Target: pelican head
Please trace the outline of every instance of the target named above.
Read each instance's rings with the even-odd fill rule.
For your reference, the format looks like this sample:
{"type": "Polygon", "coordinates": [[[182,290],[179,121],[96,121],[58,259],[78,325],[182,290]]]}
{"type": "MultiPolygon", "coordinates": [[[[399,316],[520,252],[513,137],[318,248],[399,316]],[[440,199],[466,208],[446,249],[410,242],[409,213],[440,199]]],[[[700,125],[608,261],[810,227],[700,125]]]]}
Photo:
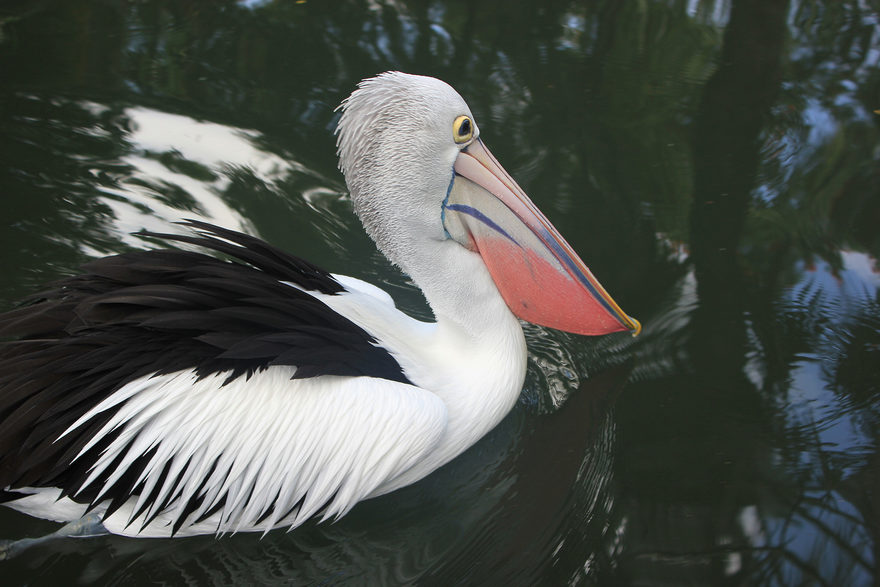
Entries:
{"type": "Polygon", "coordinates": [[[362,81],[356,90],[342,103],[337,142],[339,162],[353,200],[355,211],[380,250],[418,282],[415,252],[431,248],[432,244],[453,242],[480,257],[509,309],[520,319],[580,334],[602,334],[626,329],[638,334],[641,325],[621,310],[565,240],[491,154],[480,138],[480,129],[464,99],[448,84],[433,78],[390,71],[362,81]]]}

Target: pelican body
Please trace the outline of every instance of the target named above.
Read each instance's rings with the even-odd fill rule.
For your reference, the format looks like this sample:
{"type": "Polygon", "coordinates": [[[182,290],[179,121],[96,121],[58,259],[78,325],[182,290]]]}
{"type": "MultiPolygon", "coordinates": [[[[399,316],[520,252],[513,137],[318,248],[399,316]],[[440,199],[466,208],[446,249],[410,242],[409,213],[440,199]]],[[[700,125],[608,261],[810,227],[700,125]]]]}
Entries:
{"type": "Polygon", "coordinates": [[[339,159],[357,215],[381,252],[412,278],[424,294],[437,321],[424,323],[399,311],[388,294],[360,280],[329,273],[253,237],[197,221],[186,221],[187,234],[148,234],[157,239],[194,246],[202,251],[167,249],[132,252],[89,262],[82,274],[63,279],[0,316],[0,501],[37,517],[69,522],[95,514],[108,532],[130,536],[177,536],[293,528],[311,517],[339,518],[361,500],[381,495],[421,479],[475,443],[511,410],[522,388],[526,367],[526,345],[519,319],[582,334],[601,334],[640,328],[614,302],[567,243],[487,150],[468,105],[448,84],[432,78],[389,72],[366,80],[342,103],[337,142],[339,159]]]}

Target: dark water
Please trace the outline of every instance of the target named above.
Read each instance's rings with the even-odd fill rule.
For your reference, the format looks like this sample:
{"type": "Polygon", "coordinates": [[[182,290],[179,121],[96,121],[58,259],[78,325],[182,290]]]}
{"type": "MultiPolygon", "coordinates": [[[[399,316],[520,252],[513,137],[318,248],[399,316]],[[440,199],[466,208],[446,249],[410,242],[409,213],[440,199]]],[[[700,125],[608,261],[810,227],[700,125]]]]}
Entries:
{"type": "MultiPolygon", "coordinates": [[[[379,283],[415,316],[428,315],[417,291],[374,250],[352,213],[334,155],[334,109],[360,79],[390,68],[442,77],[468,100],[493,151],[582,256],[625,310],[643,321],[644,335],[589,339],[528,326],[532,362],[522,400],[500,427],[459,459],[412,487],[360,505],[338,524],[310,524],[292,532],[181,540],[71,539],[40,546],[0,566],[3,584],[139,583],[202,584],[681,584],[877,585],[880,529],[880,12],[870,0],[700,0],[563,2],[458,2],[184,1],[102,2],[33,0],[0,4],[0,304],[4,309],[45,281],[67,274],[90,258],[146,245],[131,233],[144,228],[166,231],[175,220],[190,216],[249,231],[328,268],[379,283]]],[[[56,527],[0,507],[0,538],[39,536],[56,527]]]]}

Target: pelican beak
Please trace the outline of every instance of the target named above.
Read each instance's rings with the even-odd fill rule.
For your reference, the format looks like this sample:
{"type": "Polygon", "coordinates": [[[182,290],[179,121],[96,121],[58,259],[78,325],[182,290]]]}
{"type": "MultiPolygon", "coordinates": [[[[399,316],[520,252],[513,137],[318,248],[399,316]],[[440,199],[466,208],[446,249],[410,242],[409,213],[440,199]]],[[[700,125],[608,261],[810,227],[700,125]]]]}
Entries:
{"type": "Polygon", "coordinates": [[[637,335],[641,329],[640,323],[623,312],[565,240],[497,161],[478,138],[459,153],[454,165],[454,175],[443,209],[443,224],[449,236],[480,254],[507,305],[517,317],[530,322],[578,334],[595,335],[628,330],[637,335]]]}

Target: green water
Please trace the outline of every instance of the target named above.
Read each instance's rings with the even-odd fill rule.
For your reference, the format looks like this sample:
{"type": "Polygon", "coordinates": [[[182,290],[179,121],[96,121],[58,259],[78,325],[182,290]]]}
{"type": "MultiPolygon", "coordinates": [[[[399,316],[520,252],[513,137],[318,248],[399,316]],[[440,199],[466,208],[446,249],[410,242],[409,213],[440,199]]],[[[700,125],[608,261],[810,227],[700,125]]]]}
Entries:
{"type": "MultiPolygon", "coordinates": [[[[880,582],[880,196],[880,8],[871,0],[733,0],[552,2],[108,1],[29,1],[0,3],[0,307],[6,308],[44,282],[71,272],[90,258],[146,245],[132,233],[144,228],[167,231],[173,221],[190,216],[251,232],[331,270],[381,284],[411,315],[428,316],[418,291],[374,250],[352,212],[334,154],[335,108],[360,79],[391,68],[440,77],[459,89],[477,117],[484,140],[627,312],[643,321],[644,333],[591,339],[527,326],[531,363],[521,402],[502,424],[466,454],[415,486],[360,505],[337,524],[309,524],[290,533],[166,540],[107,537],[52,542],[0,565],[3,584],[459,584],[868,585],[880,582]]],[[[43,535],[57,526],[0,508],[0,539],[43,535]]]]}

